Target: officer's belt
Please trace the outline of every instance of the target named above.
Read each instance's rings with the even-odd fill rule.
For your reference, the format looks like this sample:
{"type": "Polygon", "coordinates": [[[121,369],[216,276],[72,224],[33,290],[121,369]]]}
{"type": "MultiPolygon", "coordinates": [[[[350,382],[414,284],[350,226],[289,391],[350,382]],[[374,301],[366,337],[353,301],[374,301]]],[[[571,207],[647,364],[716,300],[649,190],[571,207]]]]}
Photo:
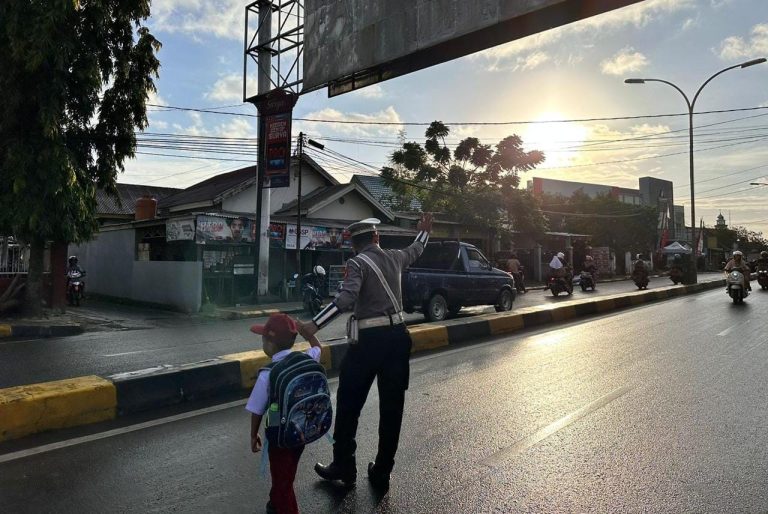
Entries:
{"type": "Polygon", "coordinates": [[[360,330],[377,327],[397,325],[404,323],[404,312],[399,312],[391,315],[368,318],[360,320],[357,320],[358,329],[360,330]]]}

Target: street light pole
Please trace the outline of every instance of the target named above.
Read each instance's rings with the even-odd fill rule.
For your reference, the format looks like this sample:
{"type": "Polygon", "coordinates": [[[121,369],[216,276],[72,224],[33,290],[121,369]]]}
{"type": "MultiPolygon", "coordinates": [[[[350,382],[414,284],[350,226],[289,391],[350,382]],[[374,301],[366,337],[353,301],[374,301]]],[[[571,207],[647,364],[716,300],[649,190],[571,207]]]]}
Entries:
{"type": "Polygon", "coordinates": [[[624,83],[631,84],[644,84],[647,82],[659,82],[670,86],[677,90],[683,97],[686,103],[688,109],[689,127],[689,164],[690,186],[691,216],[691,242],[694,260],[691,275],[692,283],[697,283],[696,252],[693,245],[697,245],[696,230],[694,171],[694,140],[693,117],[696,102],[703,88],[716,77],[730,70],[738,68],[745,68],[766,62],[766,58],[759,58],[736,65],[725,68],[710,76],[699,88],[696,92],[692,100],[690,100],[683,90],[673,83],[665,80],[657,79],[647,79],[635,78],[625,79],[624,83]]]}

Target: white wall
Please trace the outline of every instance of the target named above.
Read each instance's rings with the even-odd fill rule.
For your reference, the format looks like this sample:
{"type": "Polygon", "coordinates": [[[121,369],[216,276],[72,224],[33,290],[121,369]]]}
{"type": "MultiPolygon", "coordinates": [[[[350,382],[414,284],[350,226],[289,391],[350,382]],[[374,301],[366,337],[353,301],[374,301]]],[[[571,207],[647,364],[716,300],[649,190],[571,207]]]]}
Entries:
{"type": "Polygon", "coordinates": [[[201,306],[202,290],[202,262],[158,261],[135,261],[133,265],[132,288],[132,298],[136,300],[161,304],[170,305],[185,312],[198,312],[201,306]]]}
{"type": "Polygon", "coordinates": [[[110,296],[131,298],[131,280],[133,264],[135,257],[135,230],[131,227],[122,230],[98,232],[93,240],[78,246],[70,245],[68,254],[78,256],[79,264],[86,272],[86,291],[110,296]]]}
{"type": "Polygon", "coordinates": [[[80,245],[69,245],[69,255],[78,255],[80,265],[86,272],[86,292],[166,305],[185,312],[196,312],[200,310],[202,298],[202,262],[161,261],[135,261],[135,230],[132,226],[125,229],[99,232],[93,240],[80,245]]]}
{"type": "MultiPolygon", "coordinates": [[[[252,187],[237,194],[223,200],[222,207],[224,211],[244,213],[255,213],[256,207],[257,186],[254,184],[252,187]]],[[[286,204],[297,199],[298,179],[292,171],[290,186],[283,188],[273,188],[270,203],[270,215],[279,210],[286,204]]],[[[306,165],[302,168],[302,196],[305,196],[316,189],[330,185],[328,182],[313,169],[306,165]]]]}
{"type": "Polygon", "coordinates": [[[341,197],[345,200],[343,204],[339,203],[339,199],[335,200],[328,205],[310,214],[308,218],[348,220],[359,220],[375,216],[376,214],[373,208],[363,199],[359,193],[354,190],[341,197]]]}

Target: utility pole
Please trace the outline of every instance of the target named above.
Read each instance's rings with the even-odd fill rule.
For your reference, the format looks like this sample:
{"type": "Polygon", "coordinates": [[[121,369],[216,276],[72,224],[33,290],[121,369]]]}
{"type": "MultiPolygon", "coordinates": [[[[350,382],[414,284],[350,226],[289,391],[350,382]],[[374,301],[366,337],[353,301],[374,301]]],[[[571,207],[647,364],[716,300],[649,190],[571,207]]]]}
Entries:
{"type": "MultiPolygon", "coordinates": [[[[299,280],[302,276],[301,267],[301,219],[302,215],[301,210],[302,188],[303,147],[304,136],[302,131],[298,136],[298,155],[297,204],[296,240],[296,271],[299,275],[299,280]]],[[[299,286],[298,279],[297,281],[297,289],[299,286]]]]}

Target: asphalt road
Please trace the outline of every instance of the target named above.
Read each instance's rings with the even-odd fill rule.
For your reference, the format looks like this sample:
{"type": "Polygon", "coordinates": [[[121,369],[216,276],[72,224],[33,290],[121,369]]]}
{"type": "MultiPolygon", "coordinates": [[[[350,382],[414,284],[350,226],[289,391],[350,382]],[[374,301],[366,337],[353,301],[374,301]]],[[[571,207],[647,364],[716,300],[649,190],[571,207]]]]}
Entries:
{"type": "MultiPolygon", "coordinates": [[[[260,338],[247,330],[253,323],[264,322],[266,318],[231,321],[214,320],[162,311],[123,306],[106,303],[86,303],[76,311],[100,322],[100,331],[88,332],[81,335],[61,338],[29,339],[0,341],[0,388],[93,374],[102,376],[148,368],[163,364],[182,364],[200,361],[222,355],[262,348],[260,338]]],[[[577,287],[573,297],[562,295],[556,298],[538,289],[518,296],[512,309],[554,303],[584,296],[599,296],[635,290],[631,281],[598,284],[597,291],[583,293],[577,287]]],[[[321,332],[321,339],[331,342],[345,337],[346,316],[341,316],[321,332]]],[[[464,309],[459,316],[466,316],[483,312],[494,312],[493,307],[464,309]]],[[[408,316],[409,323],[423,323],[423,316],[417,313],[408,316]]],[[[649,287],[659,284],[668,285],[669,279],[653,278],[649,287]]],[[[703,275],[702,280],[711,278],[703,275]]]]}
{"type": "MultiPolygon", "coordinates": [[[[768,356],[768,294],[758,290],[741,306],[733,306],[723,291],[717,290],[546,329],[413,359],[401,447],[390,493],[383,497],[374,494],[363,478],[352,492],[340,490],[318,481],[311,469],[314,462],[330,457],[330,445],[320,441],[306,448],[296,485],[303,512],[499,513],[522,512],[768,512],[768,375],[764,369],[768,356]]],[[[33,455],[19,454],[0,456],[0,504],[5,512],[263,512],[269,481],[259,474],[259,459],[248,450],[248,417],[240,402],[208,413],[137,430],[122,428],[104,438],[33,455]]],[[[378,398],[374,389],[361,419],[358,454],[359,474],[375,451],[378,398]]],[[[24,441],[30,447],[47,437],[37,436],[24,441]]]]}

